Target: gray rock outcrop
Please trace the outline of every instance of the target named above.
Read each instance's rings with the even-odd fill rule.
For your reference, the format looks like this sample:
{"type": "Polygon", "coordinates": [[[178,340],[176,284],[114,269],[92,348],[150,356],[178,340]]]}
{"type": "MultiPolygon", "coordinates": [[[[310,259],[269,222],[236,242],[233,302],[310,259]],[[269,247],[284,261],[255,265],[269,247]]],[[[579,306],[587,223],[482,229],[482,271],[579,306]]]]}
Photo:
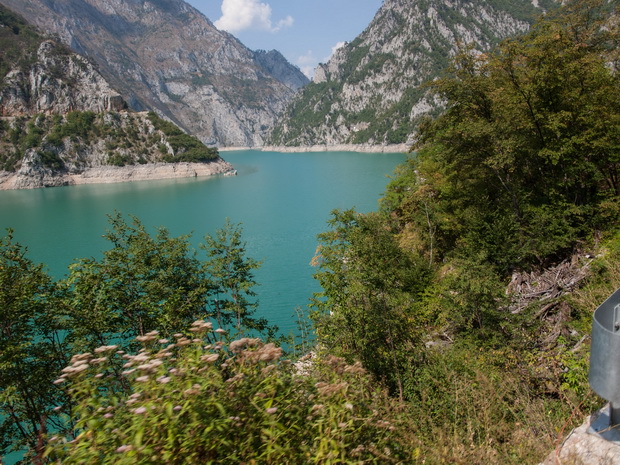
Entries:
{"type": "Polygon", "coordinates": [[[281,53],[276,50],[267,51],[263,50],[258,50],[254,52],[254,59],[266,70],[280,81],[292,89],[297,90],[308,84],[310,82],[308,78],[295,67],[294,69],[291,65],[281,53]]]}
{"type": "Polygon", "coordinates": [[[47,116],[42,114],[29,117],[1,117],[0,122],[4,129],[0,131],[0,160],[6,168],[0,171],[0,190],[38,188],[90,183],[106,183],[153,179],[205,176],[219,174],[230,174],[235,171],[233,166],[218,156],[216,150],[204,148],[202,162],[189,162],[184,159],[184,149],[174,142],[178,135],[169,136],[156,123],[148,113],[112,112],[96,113],[76,112],[77,123],[66,116],[55,115],[47,116]],[[10,155],[24,145],[24,140],[34,140],[21,156],[9,165],[10,155]],[[11,146],[6,135],[12,131],[23,134],[21,142],[11,146]],[[79,131],[65,129],[70,125],[81,126],[79,131]],[[35,130],[38,138],[28,138],[35,130]]]}
{"type": "Polygon", "coordinates": [[[75,110],[99,112],[108,111],[119,111],[125,109],[127,105],[123,98],[103,78],[90,62],[83,57],[69,51],[63,46],[51,40],[46,40],[41,43],[33,60],[33,64],[27,69],[17,67],[9,71],[3,79],[0,88],[0,115],[7,116],[30,115],[40,113],[56,113],[63,114],[75,110]]]}
{"type": "Polygon", "coordinates": [[[234,172],[233,167],[219,157],[217,149],[207,147],[196,138],[185,133],[175,125],[158,117],[155,113],[126,111],[127,105],[121,95],[110,86],[92,63],[57,41],[42,36],[22,18],[0,5],[0,37],[3,47],[0,51],[0,189],[19,189],[65,185],[89,182],[120,182],[130,180],[211,175],[234,172]]]}
{"type": "Polygon", "coordinates": [[[231,175],[236,173],[231,164],[220,158],[208,163],[157,163],[141,165],[121,166],[98,166],[86,168],[78,172],[57,173],[50,169],[38,165],[26,164],[16,173],[11,173],[4,171],[0,171],[0,190],[17,189],[28,189],[44,187],[53,187],[84,184],[103,184],[164,179],[171,179],[220,175],[231,175]]]}
{"type": "Polygon", "coordinates": [[[602,410],[593,414],[591,418],[587,418],[582,425],[570,432],[570,434],[561,441],[553,452],[552,451],[541,465],[559,465],[563,464],[594,465],[620,465],[620,442],[607,440],[596,434],[593,435],[590,427],[592,422],[599,416],[604,414],[609,407],[607,406],[602,410]]]}
{"type": "Polygon", "coordinates": [[[56,35],[72,48],[96,62],[103,76],[125,99],[133,110],[153,109],[206,143],[222,146],[261,146],[268,130],[295,93],[295,89],[307,79],[299,70],[271,52],[265,54],[252,52],[231,35],[218,29],[202,14],[182,0],[0,0],[2,4],[16,11],[43,30],[56,35]]]}
{"type": "MultiPolygon", "coordinates": [[[[533,6],[531,0],[516,0],[508,3],[495,0],[386,0],[368,27],[356,39],[337,50],[329,61],[318,66],[313,80],[293,101],[275,127],[268,141],[272,145],[302,146],[320,144],[400,144],[410,142],[415,134],[415,127],[423,115],[441,110],[442,102],[432,96],[420,85],[435,78],[448,66],[450,59],[462,45],[471,44],[480,52],[488,50],[504,38],[526,31],[535,17],[542,9],[533,6]]],[[[552,4],[547,0],[536,3],[542,5],[552,4]]]]}

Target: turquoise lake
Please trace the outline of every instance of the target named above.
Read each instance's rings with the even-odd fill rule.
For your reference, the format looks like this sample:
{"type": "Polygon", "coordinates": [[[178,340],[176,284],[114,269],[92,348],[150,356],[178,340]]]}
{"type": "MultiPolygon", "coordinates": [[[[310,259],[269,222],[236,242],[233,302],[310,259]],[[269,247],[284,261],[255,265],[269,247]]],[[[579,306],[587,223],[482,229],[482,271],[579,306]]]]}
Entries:
{"type": "Polygon", "coordinates": [[[345,152],[287,153],[251,151],[223,152],[222,156],[238,169],[238,176],[75,186],[43,189],[0,192],[0,227],[4,235],[6,228],[13,228],[16,241],[28,247],[30,259],[38,263],[44,263],[53,277],[60,278],[66,274],[68,265],[80,257],[98,257],[109,246],[102,236],[108,227],[107,215],[116,211],[137,216],[153,233],[155,227],[165,226],[174,236],[191,233],[195,245],[207,233],[214,233],[228,217],[233,223],[242,223],[248,256],[264,262],[256,274],[257,292],[260,305],[257,315],[265,317],[286,335],[296,330],[295,308],[306,306],[313,292],[318,291],[318,285],[312,277],[314,270],[309,264],[317,247],[316,235],[327,229],[327,222],[333,209],[346,209],[354,207],[361,212],[377,210],[379,200],[396,166],[406,160],[406,154],[372,154],[345,152]]]}

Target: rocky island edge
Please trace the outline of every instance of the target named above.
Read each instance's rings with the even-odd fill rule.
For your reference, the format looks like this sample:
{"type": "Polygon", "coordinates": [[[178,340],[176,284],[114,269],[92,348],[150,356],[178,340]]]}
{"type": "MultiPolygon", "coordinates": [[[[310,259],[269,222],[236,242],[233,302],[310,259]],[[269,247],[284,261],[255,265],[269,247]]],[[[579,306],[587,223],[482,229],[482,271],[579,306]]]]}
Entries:
{"type": "Polygon", "coordinates": [[[318,145],[298,146],[269,146],[267,145],[259,147],[228,147],[218,148],[219,152],[246,150],[257,150],[274,152],[291,153],[324,152],[348,152],[371,153],[407,153],[410,149],[412,144],[397,144],[385,145],[363,144],[336,144],[332,145],[326,144],[316,144],[318,145]]]}
{"type": "Polygon", "coordinates": [[[140,165],[116,166],[99,166],[87,168],[82,172],[76,173],[55,174],[48,170],[41,170],[30,173],[16,173],[4,171],[0,171],[0,190],[23,189],[64,186],[86,184],[103,184],[138,181],[155,180],[222,175],[236,175],[236,171],[231,164],[219,158],[210,162],[198,163],[183,162],[175,163],[152,163],[140,165]]]}

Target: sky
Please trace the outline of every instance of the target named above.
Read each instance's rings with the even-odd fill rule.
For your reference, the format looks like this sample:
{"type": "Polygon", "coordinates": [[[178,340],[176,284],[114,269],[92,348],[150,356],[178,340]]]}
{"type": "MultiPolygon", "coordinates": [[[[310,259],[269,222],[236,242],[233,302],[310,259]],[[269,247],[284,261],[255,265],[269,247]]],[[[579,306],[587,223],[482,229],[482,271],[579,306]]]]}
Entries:
{"type": "Polygon", "coordinates": [[[235,36],[250,49],[278,50],[293,64],[297,66],[308,76],[312,76],[317,64],[326,62],[336,48],[346,42],[350,42],[366,28],[382,4],[384,0],[185,0],[190,4],[202,12],[220,29],[228,31],[235,36]]]}

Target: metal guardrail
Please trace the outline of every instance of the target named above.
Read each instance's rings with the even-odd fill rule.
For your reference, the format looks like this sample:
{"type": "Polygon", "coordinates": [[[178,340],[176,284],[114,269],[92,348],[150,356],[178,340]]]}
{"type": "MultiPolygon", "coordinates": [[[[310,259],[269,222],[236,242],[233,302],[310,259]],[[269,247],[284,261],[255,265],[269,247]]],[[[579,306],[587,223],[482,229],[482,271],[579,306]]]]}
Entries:
{"type": "Polygon", "coordinates": [[[599,395],[610,402],[609,415],[606,425],[600,425],[613,432],[614,440],[620,433],[620,288],[594,311],[593,319],[589,379],[590,386],[599,395]]]}

